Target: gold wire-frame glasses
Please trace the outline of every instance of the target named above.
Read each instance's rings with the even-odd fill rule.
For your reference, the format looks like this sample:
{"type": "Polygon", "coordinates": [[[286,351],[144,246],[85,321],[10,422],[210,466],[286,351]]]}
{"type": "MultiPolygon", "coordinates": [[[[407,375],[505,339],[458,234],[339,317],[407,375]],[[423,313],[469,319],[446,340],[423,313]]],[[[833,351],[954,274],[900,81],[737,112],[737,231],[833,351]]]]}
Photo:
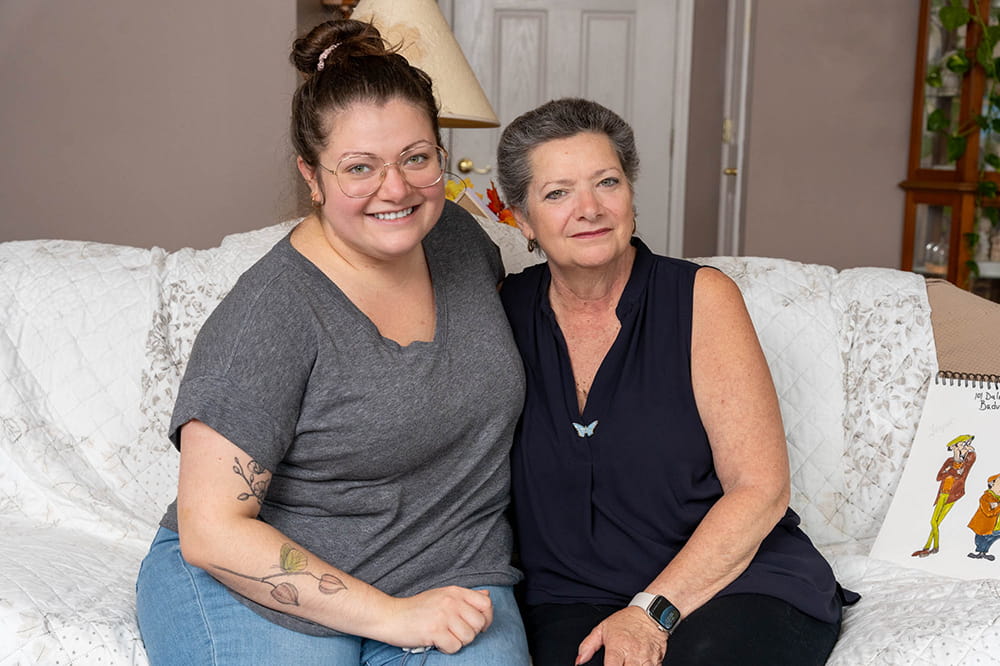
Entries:
{"type": "Polygon", "coordinates": [[[427,188],[440,183],[444,176],[448,157],[447,151],[442,147],[431,144],[421,144],[401,152],[397,160],[393,162],[381,162],[377,156],[369,154],[347,155],[340,160],[334,170],[320,163],[319,166],[335,176],[339,187],[345,196],[352,198],[366,198],[376,194],[384,181],[387,167],[396,166],[402,178],[411,186],[417,188],[427,188]]]}

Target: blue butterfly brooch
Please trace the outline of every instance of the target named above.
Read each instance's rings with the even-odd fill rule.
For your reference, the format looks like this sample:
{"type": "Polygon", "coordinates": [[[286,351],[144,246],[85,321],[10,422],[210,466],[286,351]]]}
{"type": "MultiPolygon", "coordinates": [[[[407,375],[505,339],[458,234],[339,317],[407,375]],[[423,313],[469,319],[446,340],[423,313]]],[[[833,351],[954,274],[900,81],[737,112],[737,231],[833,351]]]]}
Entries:
{"type": "Polygon", "coordinates": [[[598,419],[586,426],[573,422],[572,424],[580,438],[590,437],[594,435],[595,429],[598,424],[598,419]]]}

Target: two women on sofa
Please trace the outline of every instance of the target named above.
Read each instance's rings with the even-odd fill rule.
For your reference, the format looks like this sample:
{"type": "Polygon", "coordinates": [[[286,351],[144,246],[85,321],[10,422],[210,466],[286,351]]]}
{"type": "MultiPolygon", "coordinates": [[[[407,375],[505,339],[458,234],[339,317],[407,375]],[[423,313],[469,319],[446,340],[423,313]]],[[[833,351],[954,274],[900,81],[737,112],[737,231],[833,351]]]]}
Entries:
{"type": "Polygon", "coordinates": [[[530,246],[542,247],[549,262],[505,279],[498,251],[471,217],[444,199],[445,162],[430,79],[391,50],[372,26],[349,20],[324,23],[294,44],[292,60],[305,77],[293,100],[292,138],[314,210],[241,278],[199,332],[176,402],[169,435],[181,451],[179,488],[140,571],[136,594],[140,625],[150,660],[157,663],[526,664],[553,664],[753,663],[823,663],[839,633],[842,597],[829,567],[800,530],[788,504],[788,466],[780,416],[770,376],[737,287],[718,271],[652,254],[634,235],[633,187],[639,163],[630,128],[611,111],[583,99],[551,102],[515,120],[504,133],[499,150],[501,187],[530,246]],[[522,575],[511,564],[513,543],[506,510],[511,489],[524,587],[526,633],[513,589],[522,575]]]}

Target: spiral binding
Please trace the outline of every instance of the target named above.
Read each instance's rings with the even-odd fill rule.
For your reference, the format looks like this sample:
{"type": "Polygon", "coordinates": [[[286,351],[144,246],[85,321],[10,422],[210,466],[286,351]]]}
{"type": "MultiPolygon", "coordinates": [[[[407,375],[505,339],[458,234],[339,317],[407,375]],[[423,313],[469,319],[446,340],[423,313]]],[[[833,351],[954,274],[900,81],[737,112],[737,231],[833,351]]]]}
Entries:
{"type": "Polygon", "coordinates": [[[936,384],[994,389],[1000,388],[1000,375],[996,375],[945,371],[939,371],[935,377],[936,384]]]}

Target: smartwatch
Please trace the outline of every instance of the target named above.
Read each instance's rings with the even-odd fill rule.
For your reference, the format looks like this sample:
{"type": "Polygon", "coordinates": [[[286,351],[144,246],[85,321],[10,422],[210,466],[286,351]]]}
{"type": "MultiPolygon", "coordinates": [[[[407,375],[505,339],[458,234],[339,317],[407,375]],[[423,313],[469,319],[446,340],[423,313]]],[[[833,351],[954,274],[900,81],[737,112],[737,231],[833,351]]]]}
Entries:
{"type": "Polygon", "coordinates": [[[670,634],[680,621],[681,615],[679,610],[663,596],[640,591],[632,599],[628,606],[634,606],[644,609],[648,616],[655,621],[662,630],[670,634]]]}

